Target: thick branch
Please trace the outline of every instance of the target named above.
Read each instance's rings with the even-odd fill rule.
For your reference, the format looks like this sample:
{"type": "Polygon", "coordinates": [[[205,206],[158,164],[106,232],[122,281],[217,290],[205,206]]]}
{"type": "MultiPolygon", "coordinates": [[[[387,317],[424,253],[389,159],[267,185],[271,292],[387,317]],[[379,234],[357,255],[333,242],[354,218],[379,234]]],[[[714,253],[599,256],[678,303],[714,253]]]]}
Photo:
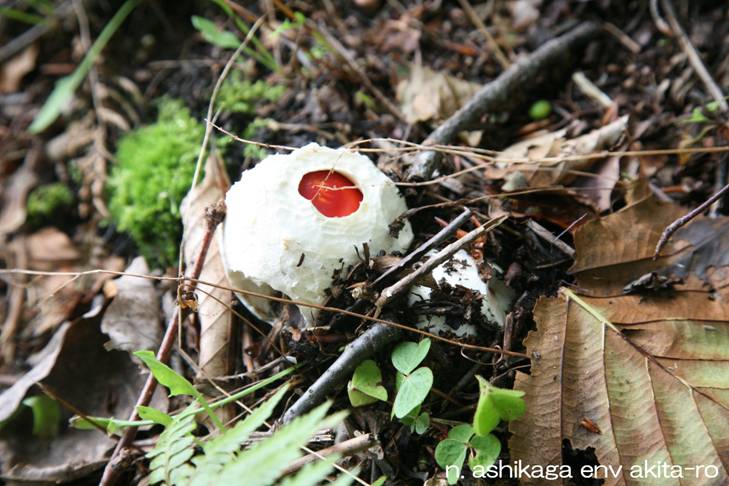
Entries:
{"type": "MultiPolygon", "coordinates": [[[[428,136],[424,143],[428,145],[449,144],[455,140],[457,134],[472,127],[486,114],[493,111],[509,109],[519,97],[519,94],[527,92],[535,87],[543,77],[539,74],[572,61],[571,54],[586,43],[600,32],[600,28],[596,23],[588,22],[580,25],[569,32],[548,42],[527,57],[514,64],[494,80],[484,86],[460,109],[428,136]]],[[[417,154],[408,173],[408,180],[424,180],[429,179],[440,163],[440,153],[433,151],[428,151],[417,154]]]]}

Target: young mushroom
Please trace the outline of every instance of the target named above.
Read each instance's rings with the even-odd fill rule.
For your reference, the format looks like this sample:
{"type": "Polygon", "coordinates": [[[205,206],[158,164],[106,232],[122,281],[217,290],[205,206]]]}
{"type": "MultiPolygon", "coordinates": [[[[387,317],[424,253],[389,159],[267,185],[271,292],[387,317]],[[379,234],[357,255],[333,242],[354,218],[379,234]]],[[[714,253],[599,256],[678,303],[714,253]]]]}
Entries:
{"type": "MultiPolygon", "coordinates": [[[[282,294],[288,298],[306,304],[323,305],[326,301],[335,276],[357,262],[366,243],[372,255],[382,252],[402,252],[408,248],[414,236],[408,220],[395,231],[389,226],[407,209],[404,199],[393,182],[365,156],[343,148],[334,149],[311,143],[290,153],[269,156],[251,169],[243,172],[240,180],[231,187],[226,196],[227,215],[224,224],[221,249],[228,277],[233,287],[266,295],[282,294]]],[[[269,299],[238,293],[239,299],[258,317],[270,321],[275,318],[269,299]]],[[[298,305],[306,325],[313,325],[319,312],[314,306],[298,305]]]]}

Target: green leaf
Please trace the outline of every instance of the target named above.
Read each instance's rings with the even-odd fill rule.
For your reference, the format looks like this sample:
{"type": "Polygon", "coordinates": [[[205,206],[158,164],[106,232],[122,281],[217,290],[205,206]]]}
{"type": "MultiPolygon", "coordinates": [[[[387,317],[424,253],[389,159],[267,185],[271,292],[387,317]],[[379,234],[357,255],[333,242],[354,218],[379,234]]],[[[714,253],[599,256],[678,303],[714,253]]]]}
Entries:
{"type": "Polygon", "coordinates": [[[372,404],[378,401],[378,399],[374,397],[365,394],[357,390],[353,387],[352,380],[348,384],[347,389],[348,395],[350,402],[353,407],[360,407],[372,404]]]}
{"type": "Polygon", "coordinates": [[[401,384],[394,402],[393,409],[394,415],[398,418],[402,418],[409,414],[413,409],[421,404],[427,396],[433,384],[433,375],[431,370],[426,367],[421,367],[409,375],[405,376],[401,384]]]}
{"type": "Polygon", "coordinates": [[[375,482],[373,482],[371,486],[382,486],[384,485],[386,480],[387,480],[387,476],[383,475],[384,476],[380,476],[375,482]]]}
{"type": "Polygon", "coordinates": [[[348,385],[348,394],[352,405],[356,407],[373,403],[377,400],[386,401],[388,397],[387,390],[380,384],[382,380],[381,373],[375,361],[371,360],[366,360],[357,367],[351,380],[348,385]]]}
{"type": "Polygon", "coordinates": [[[465,460],[467,452],[467,445],[459,441],[451,439],[446,439],[438,443],[435,450],[435,458],[438,465],[446,471],[449,485],[456,484],[459,478],[461,469],[465,460]]]}
{"type": "Polygon", "coordinates": [[[320,460],[309,464],[305,466],[294,476],[289,477],[280,482],[277,486],[318,486],[333,469],[333,465],[341,456],[337,453],[320,460]]]}
{"type": "Polygon", "coordinates": [[[410,374],[423,360],[426,356],[429,350],[431,344],[430,339],[426,338],[417,343],[411,342],[403,342],[396,346],[391,355],[391,360],[394,367],[399,371],[405,375],[410,374]]]}
{"type": "Polygon", "coordinates": [[[150,420],[155,423],[166,427],[172,423],[173,419],[171,416],[160,410],[151,407],[139,405],[137,408],[137,412],[140,418],[147,420],[150,420]]]}
{"type": "Polygon", "coordinates": [[[33,435],[43,438],[50,438],[55,437],[58,433],[61,416],[60,407],[56,401],[44,395],[39,395],[26,398],[21,402],[26,406],[30,407],[33,415],[33,427],[32,431],[33,435]]]}
{"type": "Polygon", "coordinates": [[[193,25],[202,35],[205,40],[222,48],[235,49],[242,43],[234,33],[220,29],[214,22],[199,16],[192,16],[191,20],[193,25]]]}
{"type": "Polygon", "coordinates": [[[467,444],[473,435],[475,430],[468,424],[462,424],[452,428],[448,434],[448,439],[456,440],[461,442],[467,444]]]}
{"type": "Polygon", "coordinates": [[[170,396],[188,395],[197,398],[202,396],[188,380],[157,359],[152,351],[145,350],[132,353],[137,357],[143,361],[158,382],[170,390],[170,396]]]}
{"type": "Polygon", "coordinates": [[[478,404],[474,417],[473,426],[476,433],[481,436],[486,436],[496,427],[501,420],[509,421],[514,420],[522,415],[525,411],[525,404],[522,397],[525,392],[514,390],[502,389],[492,385],[482,377],[477,375],[476,377],[479,383],[480,393],[478,404]]]}
{"type": "Polygon", "coordinates": [[[98,57],[108,42],[126,18],[142,0],[127,0],[110,20],[86,54],[84,58],[72,74],[57,81],[54,89],[34,119],[28,130],[32,133],[39,133],[52,124],[71,99],[75,91],[84,80],[98,57]]]}
{"type": "Polygon", "coordinates": [[[523,397],[526,392],[519,390],[515,390],[492,387],[491,392],[491,399],[502,420],[506,421],[510,421],[518,419],[525,413],[526,407],[523,397]]]}
{"type": "Polygon", "coordinates": [[[497,437],[492,434],[485,436],[474,436],[470,442],[471,447],[475,450],[475,455],[469,459],[469,466],[472,470],[477,466],[481,466],[484,470],[488,470],[495,462],[499,455],[501,450],[501,444],[497,437]]]}
{"type": "MultiPolygon", "coordinates": [[[[295,366],[283,370],[242,390],[223,399],[216,401],[209,405],[210,409],[215,409],[239,400],[253,393],[290,374],[299,367],[295,366]]],[[[101,417],[89,416],[88,419],[92,420],[97,424],[106,428],[109,434],[115,434],[121,429],[132,426],[137,427],[153,425],[155,423],[151,420],[144,420],[130,421],[121,419],[101,417]]],[[[79,416],[75,416],[70,419],[70,425],[75,428],[81,430],[91,430],[96,428],[87,420],[79,416]]],[[[196,415],[205,409],[191,407],[184,411],[173,416],[172,419],[182,418],[191,415],[196,415]]]]}
{"type": "Polygon", "coordinates": [[[414,424],[415,432],[420,435],[424,434],[427,430],[430,424],[430,418],[427,412],[422,412],[424,413],[419,414],[414,424]]]}

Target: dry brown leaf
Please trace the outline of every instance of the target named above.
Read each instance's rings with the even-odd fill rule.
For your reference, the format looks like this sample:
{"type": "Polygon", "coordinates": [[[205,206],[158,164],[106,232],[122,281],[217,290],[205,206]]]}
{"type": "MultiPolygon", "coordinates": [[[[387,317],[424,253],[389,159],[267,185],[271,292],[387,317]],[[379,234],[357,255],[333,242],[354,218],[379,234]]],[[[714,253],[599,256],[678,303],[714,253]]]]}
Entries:
{"type": "Polygon", "coordinates": [[[570,270],[576,277],[580,291],[601,296],[621,294],[626,285],[652,272],[671,281],[683,281],[677,288],[685,290],[707,290],[707,283],[720,293],[726,293],[727,276],[725,270],[729,265],[729,218],[724,217],[713,219],[702,217],[698,218],[675,233],[656,261],[652,260],[653,252],[663,230],[676,219],[685,214],[686,210],[674,204],[661,202],[650,196],[604,218],[589,222],[577,229],[574,236],[577,251],[575,261],[570,270]]]}
{"type": "Polygon", "coordinates": [[[32,44],[26,48],[21,52],[6,62],[4,64],[0,70],[0,93],[9,93],[18,91],[25,76],[35,68],[37,55],[39,50],[37,44],[32,44]]]}
{"type": "Polygon", "coordinates": [[[414,63],[411,68],[408,78],[401,81],[397,87],[397,98],[409,124],[423,121],[438,121],[446,119],[461,107],[482,86],[476,83],[471,83],[430,69],[414,63]]]}
{"type": "MultiPolygon", "coordinates": [[[[512,459],[535,465],[562,464],[563,440],[568,440],[573,449],[584,451],[593,448],[599,464],[613,466],[613,473],[606,474],[606,484],[727,484],[729,462],[729,303],[711,299],[707,293],[679,292],[672,298],[627,296],[607,298],[549,298],[540,300],[535,310],[537,330],[531,332],[525,343],[532,360],[531,375],[517,373],[515,388],[526,392],[526,415],[511,424],[512,437],[510,444],[512,459]],[[662,464],[681,466],[685,479],[655,478],[645,471],[662,464]],[[585,418],[594,423],[600,433],[581,426],[585,418]]],[[[547,481],[531,481],[522,479],[524,483],[547,484],[547,481]]],[[[573,471],[573,477],[579,477],[579,471],[573,471]]]]}
{"type": "MultiPolygon", "coordinates": [[[[232,292],[200,283],[196,292],[198,303],[198,316],[200,324],[199,374],[197,378],[201,381],[229,374],[232,360],[232,314],[227,306],[232,302],[232,292]]],[[[186,196],[181,206],[181,211],[184,229],[183,251],[187,268],[192,268],[206,230],[205,209],[223,199],[230,183],[221,160],[214,155],[210,155],[205,166],[205,176],[203,181],[186,196]]],[[[200,280],[224,286],[228,283],[218,243],[222,229],[219,225],[209,250],[200,276],[200,280]]]]}
{"type": "MultiPolygon", "coordinates": [[[[115,288],[114,299],[104,313],[101,323],[101,330],[110,337],[110,348],[131,352],[148,349],[157,350],[162,337],[160,297],[151,280],[131,275],[125,275],[113,281],[115,288]]],[[[128,274],[149,274],[149,269],[143,257],[136,257],[126,270],[128,274]]]]}
{"type": "MultiPolygon", "coordinates": [[[[103,345],[107,338],[99,329],[98,315],[62,325],[41,352],[32,358],[33,367],[0,395],[0,421],[8,419],[36,383],[41,382],[64,399],[89,415],[109,417],[127,417],[134,406],[136,397],[146,378],[126,352],[106,351],[103,345]]],[[[5,480],[39,482],[43,484],[66,482],[82,477],[99,468],[108,460],[107,453],[115,441],[99,431],[88,431],[62,427],[60,435],[50,440],[37,438],[31,434],[27,424],[6,425],[0,443],[0,473],[5,480]]],[[[166,411],[167,401],[164,393],[158,390],[151,405],[166,411]]],[[[64,409],[62,420],[66,421],[71,414],[64,409]]]]}
{"type": "Polygon", "coordinates": [[[599,212],[609,209],[611,205],[610,195],[619,178],[619,158],[611,157],[606,159],[594,158],[580,158],[579,156],[590,154],[613,147],[625,133],[629,117],[625,116],[613,122],[574,139],[566,139],[566,129],[544,134],[521,141],[500,152],[493,166],[486,170],[486,176],[491,179],[508,179],[502,189],[509,191],[530,188],[551,187],[560,184],[571,184],[571,191],[582,201],[591,205],[599,212]],[[594,174],[587,176],[579,176],[577,172],[591,170],[594,174]],[[530,162],[513,162],[528,158],[530,162]],[[555,160],[544,161],[544,157],[555,160]]]}

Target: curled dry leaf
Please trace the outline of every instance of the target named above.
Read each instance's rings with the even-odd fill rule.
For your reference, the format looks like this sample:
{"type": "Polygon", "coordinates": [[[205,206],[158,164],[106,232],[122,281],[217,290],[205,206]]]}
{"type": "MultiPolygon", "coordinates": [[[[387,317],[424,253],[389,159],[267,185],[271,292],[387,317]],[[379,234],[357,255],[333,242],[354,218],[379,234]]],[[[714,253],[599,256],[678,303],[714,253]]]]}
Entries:
{"type": "Polygon", "coordinates": [[[566,139],[566,129],[548,133],[521,141],[500,152],[496,159],[494,166],[486,170],[486,176],[492,179],[506,179],[503,190],[519,190],[527,188],[541,188],[570,183],[572,192],[581,201],[591,205],[600,212],[610,208],[610,194],[619,178],[619,159],[615,157],[603,158],[584,158],[580,157],[613,147],[623,136],[627,127],[628,115],[574,139],[566,139]],[[586,171],[591,169],[594,175],[579,177],[576,171],[586,171]],[[524,159],[529,162],[516,162],[524,159]]]}
{"type": "MultiPolygon", "coordinates": [[[[230,291],[199,283],[196,292],[198,303],[198,315],[200,327],[199,372],[198,381],[228,375],[231,365],[232,314],[228,307],[233,298],[230,291]]],[[[184,229],[183,252],[187,268],[192,268],[206,230],[205,209],[223,199],[230,183],[221,161],[215,154],[207,158],[204,181],[188,193],[181,206],[181,211],[184,229]]],[[[209,250],[199,280],[225,286],[229,285],[220,252],[219,243],[221,227],[219,225],[209,250]]]]}
{"type": "Polygon", "coordinates": [[[422,121],[435,121],[444,120],[456,111],[477,92],[481,85],[465,81],[443,73],[434,71],[418,64],[412,64],[408,78],[400,82],[397,87],[397,97],[408,123],[416,123],[422,121]]]}

